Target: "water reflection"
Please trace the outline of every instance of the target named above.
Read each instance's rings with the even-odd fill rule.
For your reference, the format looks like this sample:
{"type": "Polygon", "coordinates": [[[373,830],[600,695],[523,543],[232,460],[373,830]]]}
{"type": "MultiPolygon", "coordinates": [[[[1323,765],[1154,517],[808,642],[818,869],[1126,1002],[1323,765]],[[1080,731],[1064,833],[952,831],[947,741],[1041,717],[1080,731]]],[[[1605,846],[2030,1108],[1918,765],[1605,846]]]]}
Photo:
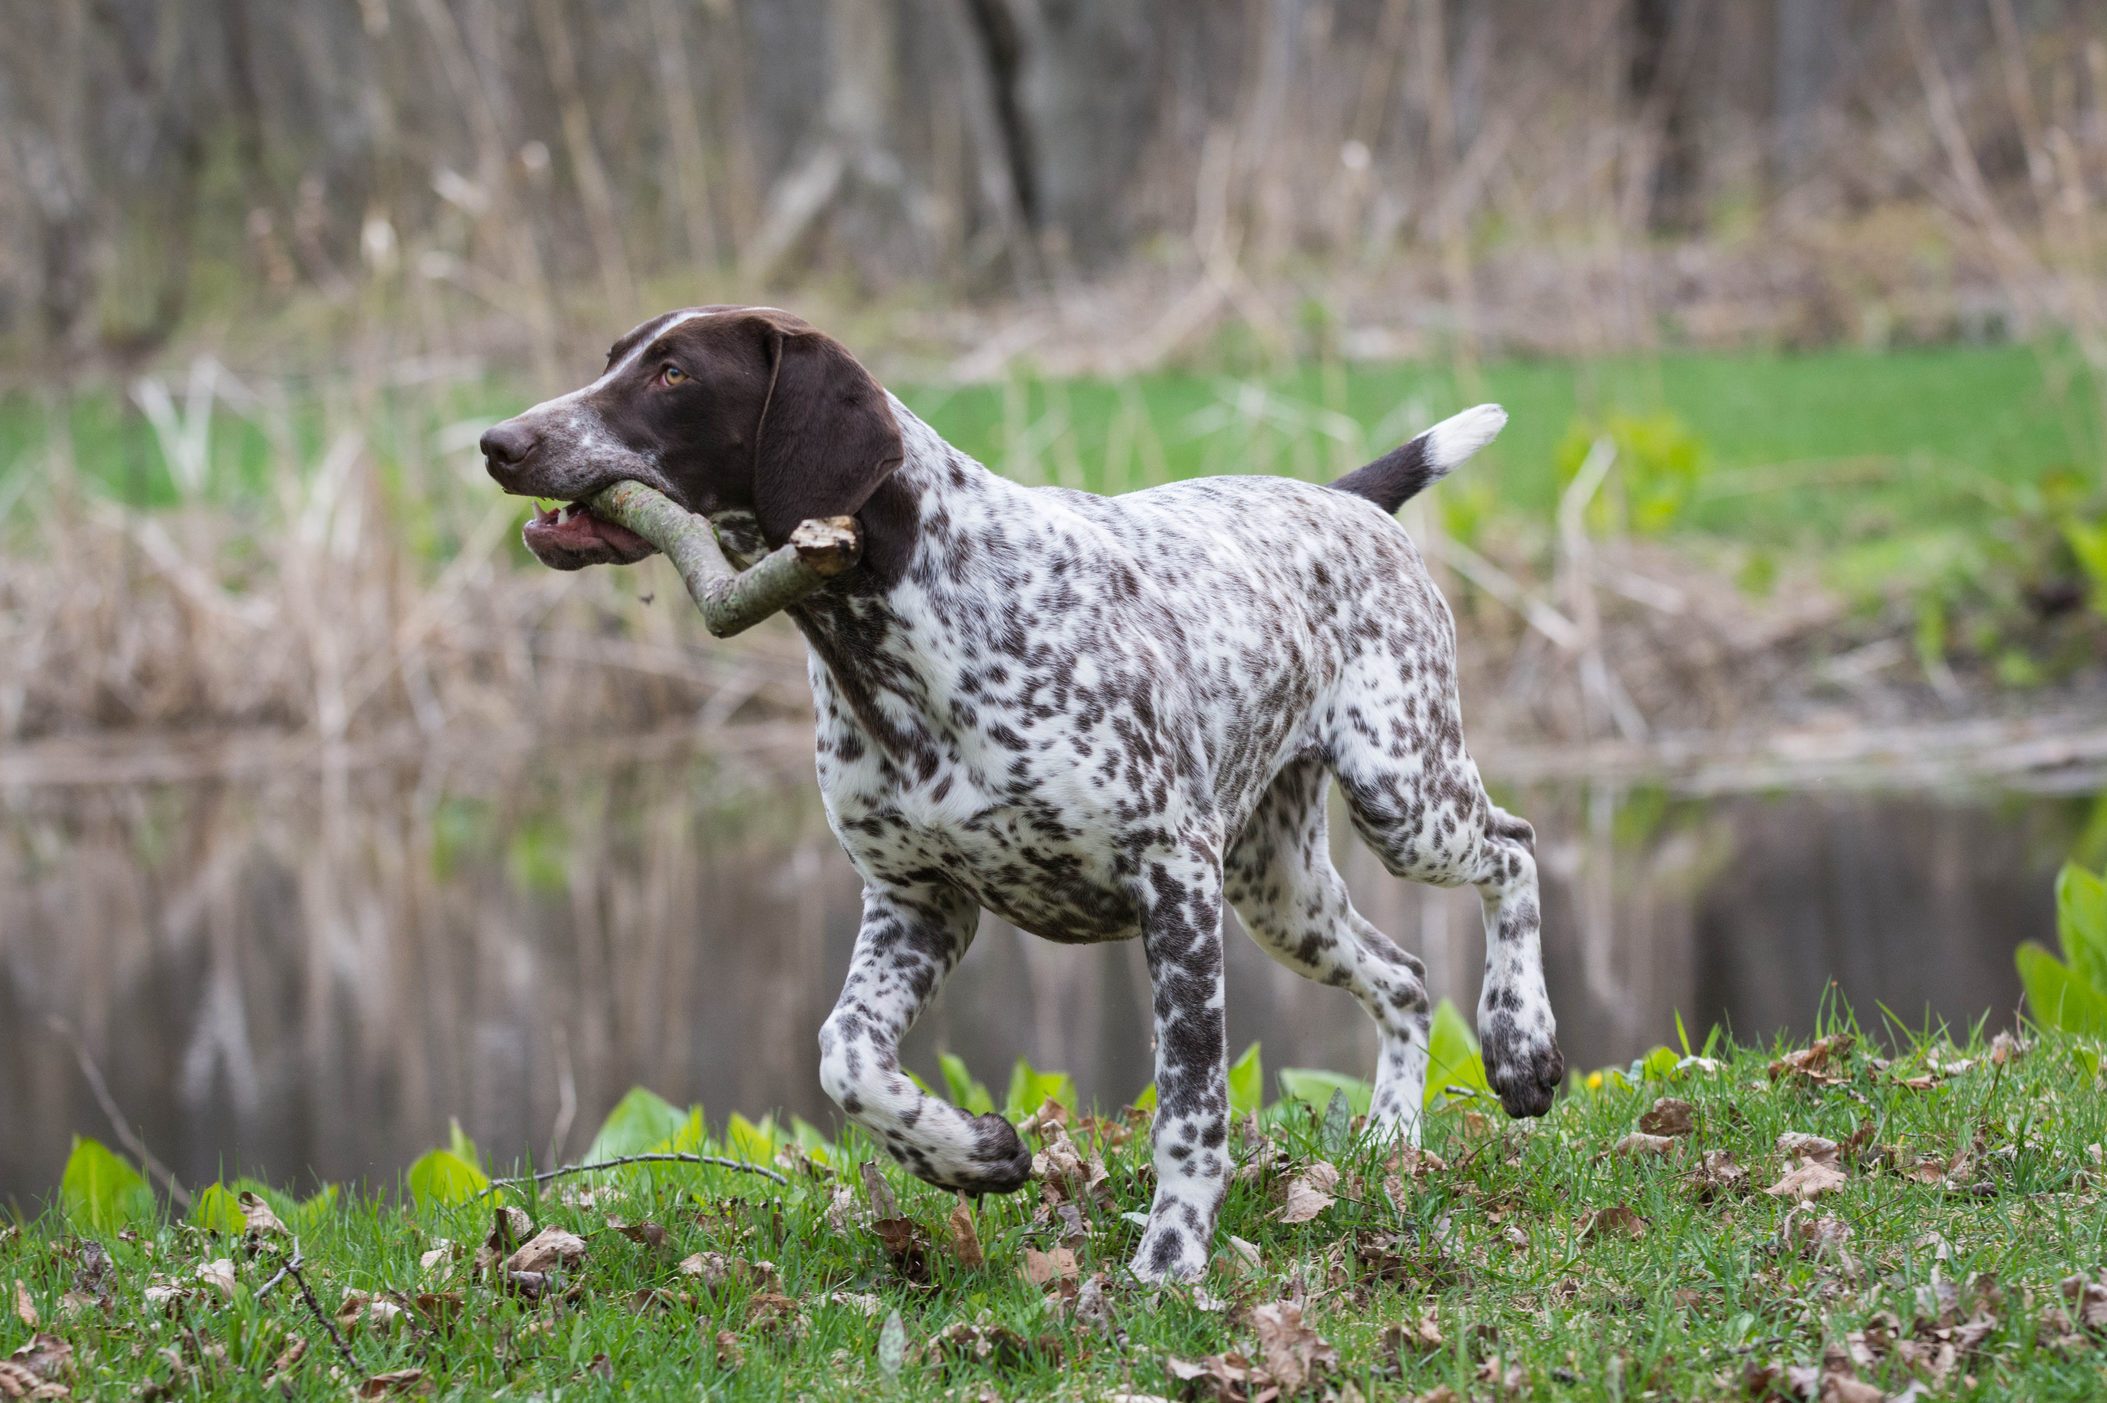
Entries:
{"type": "MultiPolygon", "coordinates": [[[[458,1118],[485,1147],[576,1152],[621,1090],[636,1082],[723,1113],[781,1108],[824,1121],[814,1034],[832,1001],[856,926],[859,890],[801,775],[738,775],[692,760],[594,767],[539,764],[508,773],[374,770],[233,783],[15,791],[0,814],[0,1193],[28,1202],[54,1186],[72,1133],[109,1134],[58,1018],[72,1027],[155,1152],[190,1182],[241,1169],[279,1180],[389,1178],[458,1118]]],[[[1747,1035],[1807,1025],[1831,976],[1865,1015],[2007,1018],[2017,998],[2011,948],[2052,931],[2051,875],[2094,809],[2085,799],[1818,794],[1681,802],[1652,791],[1565,790],[1504,796],[1539,826],[1551,985],[1570,1061],[1618,1062],[1669,1033],[1675,1009],[1697,1028],[1720,1018],[1747,1035]]],[[[1124,1099],[1147,1079],[1147,995],[1137,949],[1056,947],[992,921],[909,1045],[910,1063],[932,1073],[937,1050],[957,1049],[992,1082],[1017,1054],[1074,1072],[1085,1095],[1124,1099]]],[[[1374,1033],[1345,995],[1297,980],[1237,938],[1229,960],[1231,1042],[1264,1041],[1268,1064],[1368,1068],[1374,1033]]],[[[1438,991],[1471,1005],[1482,951],[1476,896],[1395,883],[1337,823],[1341,862],[1364,913],[1425,955],[1438,991]]]]}

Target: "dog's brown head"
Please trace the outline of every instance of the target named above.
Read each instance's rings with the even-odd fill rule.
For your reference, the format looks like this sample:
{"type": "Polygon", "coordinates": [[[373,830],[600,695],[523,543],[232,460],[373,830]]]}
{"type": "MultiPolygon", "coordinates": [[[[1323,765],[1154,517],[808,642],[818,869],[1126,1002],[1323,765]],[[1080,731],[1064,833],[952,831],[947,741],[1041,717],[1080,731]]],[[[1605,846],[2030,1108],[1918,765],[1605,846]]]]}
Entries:
{"type": "Polygon", "coordinates": [[[884,393],[844,347],[795,316],[770,308],[712,306],[667,313],[637,326],[614,345],[598,380],[495,426],[480,439],[489,473],[508,493],[574,504],[553,512],[537,511],[523,535],[537,559],[558,570],[636,561],[653,552],[642,538],[575,505],[616,481],[630,478],[656,488],[696,513],[751,512],[770,544],[779,544],[805,518],[855,514],[902,459],[902,439],[884,393]]]}

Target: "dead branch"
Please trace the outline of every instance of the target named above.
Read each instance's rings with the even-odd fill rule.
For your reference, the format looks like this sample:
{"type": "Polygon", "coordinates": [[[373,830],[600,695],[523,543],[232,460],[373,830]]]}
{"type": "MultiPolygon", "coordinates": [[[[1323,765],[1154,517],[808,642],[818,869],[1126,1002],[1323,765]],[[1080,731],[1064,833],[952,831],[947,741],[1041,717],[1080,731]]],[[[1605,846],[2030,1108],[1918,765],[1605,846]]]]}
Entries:
{"type": "Polygon", "coordinates": [[[530,1183],[538,1185],[559,1177],[646,1163],[684,1163],[710,1166],[752,1173],[787,1187],[789,1180],[777,1171],[751,1162],[728,1157],[674,1152],[631,1155],[593,1162],[569,1165],[529,1175],[495,1179],[477,1197],[484,1197],[501,1189],[530,1183]]]}
{"type": "Polygon", "coordinates": [[[725,555],[709,523],[650,488],[633,481],[621,481],[600,492],[591,502],[593,512],[642,536],[672,560],[713,637],[729,637],[798,602],[857,562],[860,556],[860,532],[852,517],[835,517],[805,521],[792,532],[789,542],[743,572],[736,569],[725,555]]]}
{"type": "Polygon", "coordinates": [[[356,1359],[345,1340],[328,1314],[322,1310],[302,1271],[304,1263],[297,1236],[295,1237],[279,1271],[260,1288],[257,1294],[259,1299],[274,1289],[281,1280],[290,1275],[298,1288],[303,1300],[316,1319],[321,1323],[346,1366],[356,1373],[359,1367],[356,1359]]]}

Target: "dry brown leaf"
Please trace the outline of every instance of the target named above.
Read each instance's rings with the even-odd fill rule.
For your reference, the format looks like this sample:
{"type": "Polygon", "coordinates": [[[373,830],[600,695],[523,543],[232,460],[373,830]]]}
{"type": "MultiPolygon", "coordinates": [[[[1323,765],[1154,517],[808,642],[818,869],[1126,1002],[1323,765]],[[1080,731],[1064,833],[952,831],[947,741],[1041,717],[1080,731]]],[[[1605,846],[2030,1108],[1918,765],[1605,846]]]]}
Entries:
{"type": "Polygon", "coordinates": [[[897,1271],[912,1281],[927,1280],[927,1260],[928,1236],[917,1222],[902,1216],[875,1219],[870,1226],[897,1271]]]}
{"type": "Polygon", "coordinates": [[[54,1335],[39,1333],[0,1362],[0,1397],[33,1399],[55,1399],[68,1397],[70,1391],[64,1380],[71,1375],[73,1367],[73,1347],[66,1341],[54,1335]]]}
{"type": "Polygon", "coordinates": [[[970,1202],[961,1194],[949,1216],[949,1223],[954,1253],[963,1267],[977,1269],[984,1265],[984,1253],[978,1237],[970,1202]]]}
{"type": "Polygon", "coordinates": [[[1263,1265],[1260,1250],[1255,1244],[1233,1234],[1223,1233],[1225,1249],[1216,1260],[1232,1275],[1253,1276],[1262,1273],[1263,1265]]]}
{"type": "Polygon", "coordinates": [[[860,1165],[859,1172],[869,1201],[871,1216],[875,1219],[891,1219],[899,1216],[896,1198],[886,1182],[876,1161],[865,1161],[860,1165]]]}
{"type": "Polygon", "coordinates": [[[1419,1354],[1436,1352],[1444,1347],[1445,1339],[1439,1327],[1437,1312],[1431,1305],[1422,1310],[1417,1320],[1411,1324],[1393,1323],[1384,1330],[1382,1337],[1382,1347],[1385,1353],[1393,1358],[1407,1352],[1419,1354]]]}
{"type": "Polygon", "coordinates": [[[15,1278],[14,1302],[15,1312],[22,1324],[33,1332],[38,1328],[39,1318],[33,1299],[23,1279],[15,1278]]]}
{"type": "Polygon", "coordinates": [[[607,1227],[650,1251],[656,1252],[663,1248],[667,1239],[667,1230],[656,1221],[629,1222],[618,1217],[606,1218],[607,1227]]]}
{"type": "Polygon", "coordinates": [[[1268,1393],[1261,1383],[1264,1375],[1240,1354],[1229,1352],[1191,1361],[1170,1357],[1165,1360],[1166,1370],[1178,1381],[1208,1389],[1212,1397],[1222,1403],[1244,1403],[1255,1398],[1279,1396],[1277,1388],[1268,1393]]]}
{"type": "Polygon", "coordinates": [[[1324,1374],[1337,1367],[1339,1360],[1336,1350],[1304,1322],[1302,1304],[1292,1301],[1279,1301],[1255,1307],[1250,1314],[1265,1371],[1286,1396],[1299,1393],[1324,1374]]]}
{"type": "Polygon", "coordinates": [[[232,1260],[223,1258],[200,1265],[196,1270],[196,1279],[216,1289],[226,1298],[231,1300],[235,1296],[236,1274],[232,1260]]]}
{"type": "Polygon", "coordinates": [[[1284,1204],[1278,1215],[1279,1221],[1285,1224],[1296,1224],[1310,1221],[1331,1207],[1335,1200],[1333,1190],[1337,1187],[1340,1175],[1337,1169],[1326,1161],[1319,1160],[1312,1163],[1290,1181],[1286,1187],[1284,1204]]]}
{"type": "Polygon", "coordinates": [[[677,1269],[682,1275],[699,1278],[704,1286],[711,1288],[722,1285],[731,1280],[734,1274],[734,1264],[725,1254],[713,1250],[692,1254],[680,1262],[677,1269]]]}
{"type": "Polygon", "coordinates": [[[1818,1040],[1808,1048],[1788,1053],[1769,1065],[1769,1075],[1774,1080],[1798,1078],[1820,1085],[1834,1084],[1844,1079],[1836,1071],[1854,1040],[1851,1033],[1840,1033],[1818,1040]]]}
{"type": "Polygon", "coordinates": [[[1690,1185],[1698,1191],[1698,1199],[1708,1202],[1730,1192],[1739,1192],[1749,1183],[1749,1171],[1734,1163],[1734,1156],[1725,1150],[1705,1150],[1705,1157],[1690,1174],[1690,1185]]]}
{"type": "Polygon", "coordinates": [[[304,1335],[294,1335],[283,1350],[272,1362],[263,1380],[264,1387],[272,1388],[304,1358],[309,1347],[309,1340],[304,1335]]]}
{"type": "Polygon", "coordinates": [[[1633,1238],[1642,1237],[1648,1226],[1647,1221],[1627,1205],[1615,1205],[1610,1207],[1588,1211],[1580,1221],[1580,1235],[1583,1239],[1614,1234],[1619,1234],[1633,1238]]]}
{"type": "Polygon", "coordinates": [[[253,1245],[267,1238],[281,1238],[288,1235],[288,1230],[263,1198],[253,1190],[242,1190],[237,1200],[243,1215],[245,1235],[253,1245]]]}
{"type": "Polygon", "coordinates": [[[1042,1191],[1050,1202],[1057,1203],[1064,1199],[1076,1202],[1092,1202],[1109,1206],[1112,1198],[1109,1171],[1099,1154],[1085,1151],[1071,1140],[1062,1124],[1046,1125],[1043,1148],[1032,1157],[1032,1173],[1042,1184],[1042,1191]]]}
{"type": "Polygon", "coordinates": [[[1765,1189],[1765,1193],[1775,1197],[1787,1197],[1810,1200],[1841,1188],[1848,1180],[1841,1170],[1816,1160],[1803,1160],[1799,1166],[1785,1173],[1777,1183],[1765,1189]]]}
{"type": "Polygon", "coordinates": [[[512,1253],[532,1231],[532,1223],[527,1213],[517,1206],[502,1205],[494,1207],[492,1228],[474,1258],[473,1269],[479,1276],[512,1253]]]}
{"type": "Polygon", "coordinates": [[[1668,1136],[1636,1131],[1623,1136],[1613,1148],[1612,1154],[1622,1157],[1665,1156],[1674,1152],[1676,1141],[1668,1136]]]}
{"type": "Polygon", "coordinates": [[[407,1368],[369,1376],[358,1388],[357,1396],[363,1399],[377,1398],[396,1393],[425,1391],[422,1369],[407,1368]]]}
{"type": "Polygon", "coordinates": [[[2083,1275],[2074,1275],[2065,1279],[2059,1284],[2061,1292],[2077,1312],[2079,1324],[2089,1330],[2107,1332],[2107,1273],[2103,1273],[2102,1280],[2087,1280],[2083,1275]]]}
{"type": "Polygon", "coordinates": [[[1788,1159],[1798,1158],[1819,1163],[1831,1168],[1841,1169],[1840,1156],[1841,1148],[1837,1142],[1820,1136],[1794,1132],[1779,1135],[1776,1145],[1779,1154],[1788,1159]]]}
{"type": "Polygon", "coordinates": [[[1028,1246],[1024,1252],[1024,1263],[1022,1275],[1034,1285],[1042,1287],[1053,1281],[1076,1280],[1080,1274],[1075,1253],[1072,1249],[1057,1246],[1047,1253],[1028,1246]]]}
{"type": "Polygon", "coordinates": [[[1654,1136],[1681,1137],[1691,1135],[1694,1129],[1694,1108],[1686,1100],[1664,1097],[1656,1100],[1652,1108],[1640,1117],[1638,1130],[1654,1136]]]}
{"type": "Polygon", "coordinates": [[[545,1274],[560,1267],[573,1267],[586,1256],[587,1245],[582,1238],[560,1227],[550,1226],[544,1228],[505,1260],[504,1269],[508,1276],[530,1273],[545,1274]]]}
{"type": "Polygon", "coordinates": [[[405,1323],[406,1314],[400,1305],[362,1290],[346,1289],[335,1316],[336,1325],[348,1336],[356,1333],[361,1324],[376,1332],[386,1332],[405,1323]]]}

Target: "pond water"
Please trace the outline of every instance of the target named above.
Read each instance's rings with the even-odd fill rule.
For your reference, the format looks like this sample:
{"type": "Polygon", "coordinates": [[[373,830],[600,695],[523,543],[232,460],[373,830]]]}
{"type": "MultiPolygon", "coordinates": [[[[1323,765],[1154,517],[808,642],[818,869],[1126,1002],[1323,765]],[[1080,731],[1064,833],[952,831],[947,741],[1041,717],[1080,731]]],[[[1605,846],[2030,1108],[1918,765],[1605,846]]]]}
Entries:
{"type": "MultiPolygon", "coordinates": [[[[31,1207],[55,1187],[73,1133],[113,1138],[79,1057],[84,1050],[151,1149],[190,1184],[247,1171],[290,1185],[392,1177],[457,1119],[491,1153],[576,1154],[620,1092],[637,1083],[722,1116],[776,1109],[831,1123],[817,1077],[816,1032],[838,988],[857,923],[858,882],[827,831],[807,771],[734,774],[707,759],[658,757],[642,763],[387,767],[179,784],[15,788],[0,795],[0,1199],[31,1207]]],[[[2103,803],[2087,795],[1823,792],[1683,800],[1658,789],[1566,786],[1499,796],[1538,825],[1550,987],[1570,1064],[1617,1064],[1672,1036],[1677,1010],[1694,1031],[1722,1021],[1744,1037],[1809,1027],[1832,979],[1862,1018],[2010,1021],[2018,996],[2011,951],[2024,938],[2052,939],[2052,874],[2082,834],[2100,832],[2103,803]]],[[[938,1051],[953,1050],[998,1088],[1015,1056],[1074,1073],[1084,1096],[1121,1103],[1149,1079],[1146,976],[1137,949],[1046,944],[989,919],[960,970],[908,1042],[909,1065],[933,1077],[938,1051]]],[[[1299,981],[1235,935],[1229,961],[1231,1047],[1262,1041],[1268,1068],[1304,1065],[1368,1074],[1373,1028],[1345,994],[1299,981]]],[[[1476,896],[1394,882],[1337,822],[1334,840],[1360,909],[1426,959],[1437,992],[1473,1007],[1482,952],[1476,896]]]]}

